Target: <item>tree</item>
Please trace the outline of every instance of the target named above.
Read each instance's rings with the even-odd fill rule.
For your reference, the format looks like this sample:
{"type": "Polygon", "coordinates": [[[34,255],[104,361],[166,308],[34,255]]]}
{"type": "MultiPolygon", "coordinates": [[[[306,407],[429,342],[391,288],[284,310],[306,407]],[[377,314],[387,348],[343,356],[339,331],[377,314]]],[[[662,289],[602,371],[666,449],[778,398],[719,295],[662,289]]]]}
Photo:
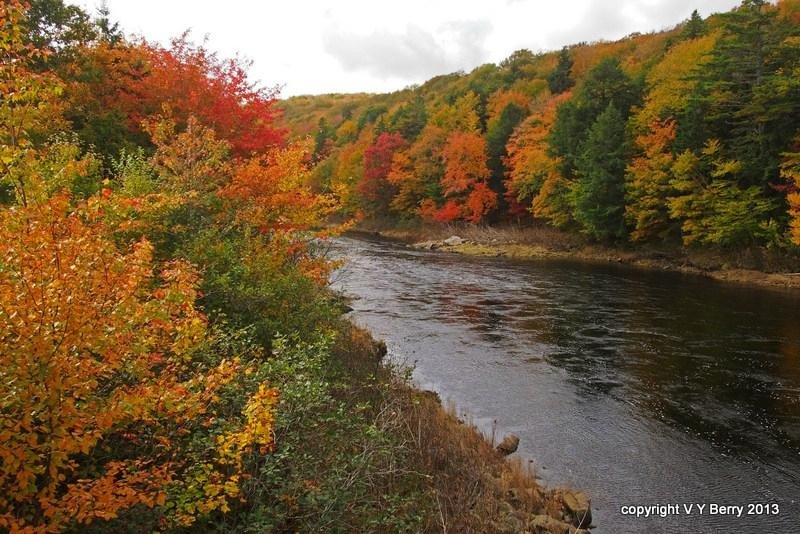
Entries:
{"type": "Polygon", "coordinates": [[[174,40],[169,49],[145,44],[149,69],[146,76],[131,80],[131,87],[121,87],[119,97],[124,103],[127,117],[135,127],[153,114],[160,113],[165,105],[169,107],[179,126],[183,126],[191,115],[202,124],[213,129],[217,137],[228,142],[234,154],[244,156],[260,152],[284,142],[284,132],[274,125],[279,113],[275,105],[277,88],[267,89],[256,85],[248,80],[247,65],[236,59],[223,60],[203,47],[193,45],[185,34],[181,38],[174,40]]]}
{"type": "Polygon", "coordinates": [[[441,128],[428,124],[413,144],[406,150],[395,153],[387,180],[395,186],[397,191],[391,203],[392,210],[402,215],[409,216],[418,216],[421,203],[425,200],[429,200],[429,206],[435,206],[443,201],[441,181],[444,176],[444,164],[442,152],[447,139],[447,133],[441,128]]]}
{"type": "Polygon", "coordinates": [[[402,149],[406,143],[402,136],[398,134],[381,133],[376,140],[364,153],[364,168],[363,177],[358,186],[358,191],[377,213],[386,213],[395,191],[393,184],[387,180],[390,172],[395,152],[402,149]]]}
{"type": "Polygon", "coordinates": [[[571,72],[574,62],[567,47],[563,47],[559,54],[557,66],[547,79],[550,90],[552,94],[559,94],[567,91],[573,87],[575,83],[571,76],[571,72]]]}
{"type": "Polygon", "coordinates": [[[170,494],[176,496],[171,508],[173,517],[188,527],[199,510],[227,509],[229,500],[239,497],[238,475],[247,446],[272,446],[271,427],[276,397],[274,390],[264,389],[271,397],[250,399],[263,410],[244,414],[244,427],[237,427],[238,418],[227,409],[224,413],[231,423],[211,436],[206,421],[223,415],[216,398],[220,389],[237,375],[241,366],[231,360],[199,363],[192,358],[207,339],[206,319],[195,306],[197,275],[183,262],[168,262],[157,276],[153,275],[152,247],[146,240],[138,241],[127,251],[116,248],[106,220],[111,192],[107,191],[72,211],[68,194],[58,194],[45,201],[0,211],[0,331],[0,380],[8,389],[0,401],[0,527],[13,531],[59,531],[65,527],[112,519],[130,508],[164,506],[170,494]],[[187,488],[213,483],[214,492],[184,493],[187,488]],[[204,482],[191,474],[200,465],[206,466],[204,482]],[[267,431],[255,436],[246,432],[252,423],[267,431]],[[195,445],[201,452],[193,458],[189,454],[195,445]]]}
{"type": "Polygon", "coordinates": [[[486,164],[486,144],[483,138],[476,133],[454,132],[449,136],[443,151],[445,170],[442,180],[443,193],[447,201],[440,214],[440,220],[462,218],[471,222],[479,222],[496,206],[497,196],[488,186],[490,172],[486,164]]]}
{"type": "MultiPolygon", "coordinates": [[[[551,222],[556,218],[561,222],[564,221],[559,215],[543,208],[553,199],[539,195],[552,189],[543,189],[544,182],[558,179],[559,160],[551,155],[547,140],[555,119],[557,106],[571,98],[570,93],[563,93],[543,101],[530,117],[524,121],[508,141],[507,146],[508,155],[503,160],[507,169],[505,186],[510,205],[521,205],[533,212],[535,216],[544,218],[551,222]],[[533,208],[534,199],[538,199],[538,209],[533,208]]],[[[571,209],[562,215],[571,219],[571,209]]]]}
{"type": "Polygon", "coordinates": [[[516,81],[526,76],[526,71],[534,62],[536,57],[529,49],[520,49],[515,51],[507,58],[500,63],[500,67],[504,74],[506,85],[511,85],[516,81]]]}
{"type": "Polygon", "coordinates": [[[11,188],[20,203],[26,206],[31,187],[38,186],[31,181],[31,173],[27,171],[35,164],[37,146],[41,146],[51,134],[59,130],[64,124],[60,99],[64,87],[51,72],[35,72],[34,67],[46,57],[46,52],[25,42],[24,26],[26,19],[26,4],[13,0],[0,4],[0,184],[4,189],[11,188]]]}
{"type": "Polygon", "coordinates": [[[783,160],[781,166],[781,176],[789,183],[787,199],[789,207],[790,225],[790,238],[794,244],[800,245],[800,135],[795,137],[793,149],[783,154],[783,160]]]}
{"type": "Polygon", "coordinates": [[[98,30],[92,22],[90,16],[78,6],[66,4],[61,0],[32,0],[26,16],[26,37],[35,48],[53,50],[63,62],[72,59],[76,48],[89,44],[98,37],[98,30]]]}
{"type": "Polygon", "coordinates": [[[789,146],[797,123],[800,119],[800,85],[795,74],[800,66],[800,46],[797,39],[800,34],[800,28],[779,17],[776,9],[764,0],[744,0],[741,7],[723,16],[723,34],[705,67],[698,73],[699,89],[705,108],[704,116],[712,136],[722,142],[722,149],[726,156],[740,161],[742,168],[739,176],[743,186],[759,186],[766,195],[774,196],[776,192],[768,185],[778,182],[780,153],[789,146]]]}
{"type": "Polygon", "coordinates": [[[454,104],[442,106],[432,114],[431,123],[449,133],[454,131],[469,132],[476,132],[479,130],[480,120],[477,110],[479,103],[479,97],[473,92],[468,92],[455,100],[454,104]]]}
{"type": "Polygon", "coordinates": [[[725,158],[719,140],[710,140],[699,154],[688,150],[678,156],[675,162],[673,186],[678,193],[667,201],[671,217],[681,221],[683,240],[686,245],[698,244],[732,246],[757,243],[769,237],[768,215],[775,208],[770,200],[763,198],[759,187],[741,188],[737,183],[737,176],[743,167],[739,161],[725,158]]]}
{"type": "Polygon", "coordinates": [[[680,36],[686,39],[696,39],[704,35],[706,30],[706,26],[704,21],[697,10],[695,8],[690,17],[685,23],[680,36]]]}
{"type": "Polygon", "coordinates": [[[504,159],[507,155],[506,148],[507,143],[514,130],[527,114],[527,109],[514,103],[510,103],[502,109],[499,115],[489,121],[486,136],[488,158],[487,163],[491,173],[489,187],[497,194],[500,199],[504,198],[506,193],[504,185],[505,173],[504,159]]]}
{"type": "Polygon", "coordinates": [[[634,122],[639,129],[646,129],[653,121],[680,117],[679,128],[686,130],[693,128],[696,121],[688,112],[698,82],[695,73],[707,63],[717,41],[717,34],[713,34],[696,39],[681,42],[673,46],[657,64],[651,69],[646,78],[647,91],[641,110],[635,115],[634,122]]]}
{"type": "Polygon", "coordinates": [[[596,239],[619,239],[625,236],[626,230],[624,220],[624,178],[626,158],[625,153],[625,120],[612,102],[598,118],[592,126],[577,163],[576,172],[578,180],[575,186],[575,218],[582,226],[584,232],[596,239]]]}
{"type": "Polygon", "coordinates": [[[582,86],[576,90],[574,99],[564,103],[559,106],[549,140],[553,155],[561,158],[561,174],[567,178],[574,177],[575,170],[590,129],[600,114],[607,110],[611,103],[625,122],[627,120],[630,110],[640,100],[640,87],[630,79],[622,69],[618,58],[611,57],[603,60],[589,72],[582,86]]]}
{"type": "Polygon", "coordinates": [[[631,240],[638,241],[657,238],[663,240],[672,228],[672,222],[669,215],[668,198],[674,194],[673,183],[673,168],[675,157],[671,147],[676,135],[676,124],[673,120],[653,121],[648,132],[636,137],[636,146],[640,154],[632,160],[626,170],[626,200],[625,217],[632,229],[631,240]]]}
{"type": "Polygon", "coordinates": [[[233,170],[231,181],[219,191],[219,196],[230,201],[230,208],[235,214],[235,219],[240,225],[256,228],[263,233],[294,233],[310,229],[322,223],[325,216],[337,206],[330,196],[315,193],[311,188],[311,174],[308,165],[311,147],[311,141],[294,143],[284,148],[274,148],[268,153],[240,163],[233,170]]]}
{"type": "Polygon", "coordinates": [[[322,160],[329,154],[336,136],[335,130],[330,126],[325,118],[321,117],[319,120],[316,133],[314,137],[314,158],[317,160],[322,160]]]}
{"type": "Polygon", "coordinates": [[[389,129],[391,132],[398,133],[405,139],[410,142],[416,139],[423,129],[427,121],[427,114],[424,99],[419,95],[416,96],[398,108],[389,121],[389,129]]]}
{"type": "Polygon", "coordinates": [[[168,191],[178,194],[195,193],[207,194],[217,190],[229,180],[230,168],[227,159],[231,149],[228,143],[217,138],[213,130],[200,124],[194,117],[189,117],[184,131],[179,131],[175,121],[170,114],[147,123],[146,129],[151,133],[153,144],[157,147],[152,159],[152,165],[161,178],[163,187],[168,191]]]}

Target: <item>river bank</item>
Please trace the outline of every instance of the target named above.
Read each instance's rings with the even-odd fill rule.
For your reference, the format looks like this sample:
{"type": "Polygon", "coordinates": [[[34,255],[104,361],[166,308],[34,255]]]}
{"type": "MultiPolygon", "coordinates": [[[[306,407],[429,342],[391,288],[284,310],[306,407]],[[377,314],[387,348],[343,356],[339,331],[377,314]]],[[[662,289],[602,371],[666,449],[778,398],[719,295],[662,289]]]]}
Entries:
{"type": "Polygon", "coordinates": [[[501,257],[526,260],[551,259],[566,259],[592,263],[608,263],[623,264],[643,269],[696,275],[720,281],[774,289],[795,291],[800,290],[800,258],[787,256],[759,248],[735,250],[691,249],[673,246],[650,247],[644,246],[637,248],[605,245],[591,242],[581,236],[545,227],[492,227],[468,225],[426,225],[422,224],[400,225],[381,222],[367,222],[361,224],[355,232],[400,241],[415,248],[489,257],[501,257]]]}
{"type": "MultiPolygon", "coordinates": [[[[402,509],[415,509],[419,515],[416,527],[425,532],[518,532],[572,534],[585,532],[592,520],[591,503],[584,493],[563,488],[547,489],[539,483],[530,467],[519,458],[511,456],[518,446],[518,438],[509,435],[497,445],[494,436],[485,436],[473,425],[459,419],[453,410],[443,406],[436,393],[415,389],[401,371],[384,360],[386,345],[371,338],[369,332],[346,323],[342,328],[334,357],[344,369],[346,395],[368,403],[374,415],[373,425],[390,439],[385,446],[392,450],[391,468],[397,476],[386,477],[384,473],[374,473],[378,492],[403,495],[402,509]]],[[[369,449],[364,449],[364,455],[375,454],[369,449]]],[[[371,475],[366,471],[360,477],[371,475]]]]}

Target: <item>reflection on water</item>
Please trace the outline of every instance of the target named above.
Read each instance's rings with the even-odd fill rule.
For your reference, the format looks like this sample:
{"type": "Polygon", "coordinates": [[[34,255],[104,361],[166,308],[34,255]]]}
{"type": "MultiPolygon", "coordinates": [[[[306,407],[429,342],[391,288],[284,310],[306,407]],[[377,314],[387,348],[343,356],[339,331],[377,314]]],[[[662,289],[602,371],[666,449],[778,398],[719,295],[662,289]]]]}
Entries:
{"type": "Polygon", "coordinates": [[[334,276],[333,286],[355,297],[353,317],[387,342],[392,357],[416,363],[415,380],[451,399],[486,429],[496,420],[501,431],[516,432],[522,439],[520,453],[530,458],[547,483],[575,485],[593,494],[598,532],[684,532],[720,530],[743,532],[767,528],[796,528],[800,505],[800,299],[790,295],[733,287],[694,277],[636,271],[625,268],[550,261],[521,263],[415,251],[387,243],[339,239],[332,244],[334,255],[346,258],[348,264],[334,276]],[[783,511],[778,517],[705,517],[638,520],[619,515],[622,504],[693,503],[779,502],[783,511]]]}

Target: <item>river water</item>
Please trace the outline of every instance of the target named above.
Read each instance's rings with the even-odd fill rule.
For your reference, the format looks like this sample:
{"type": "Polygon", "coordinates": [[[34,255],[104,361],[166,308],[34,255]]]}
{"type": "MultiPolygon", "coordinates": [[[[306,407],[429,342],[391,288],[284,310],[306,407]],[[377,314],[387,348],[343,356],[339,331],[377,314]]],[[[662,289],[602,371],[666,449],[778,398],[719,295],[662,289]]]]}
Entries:
{"type": "Polygon", "coordinates": [[[513,432],[522,439],[518,454],[529,460],[547,485],[568,485],[586,491],[592,499],[596,532],[800,532],[800,299],[796,295],[738,287],[691,276],[641,271],[621,266],[545,260],[522,262],[413,250],[394,243],[341,238],[331,242],[331,254],[347,262],[332,278],[333,287],[353,297],[353,320],[387,343],[392,359],[415,365],[414,378],[419,387],[436,391],[487,433],[495,425],[499,436],[513,432]],[[620,513],[624,505],[677,504],[680,512],[666,517],[638,518],[620,513]],[[712,504],[745,506],[742,516],[710,514],[712,504]],[[688,515],[683,505],[708,504],[701,516],[696,505],[688,515]]]}

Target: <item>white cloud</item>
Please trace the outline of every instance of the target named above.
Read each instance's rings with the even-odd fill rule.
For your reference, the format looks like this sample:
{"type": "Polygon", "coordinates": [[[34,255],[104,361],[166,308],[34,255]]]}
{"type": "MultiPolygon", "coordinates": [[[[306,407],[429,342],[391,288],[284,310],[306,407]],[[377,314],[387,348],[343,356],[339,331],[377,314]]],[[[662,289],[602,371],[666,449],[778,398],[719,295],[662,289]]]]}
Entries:
{"type": "MultiPolygon", "coordinates": [[[[197,40],[208,34],[208,46],[226,56],[239,54],[254,60],[252,75],[266,85],[283,84],[283,96],[310,93],[395,90],[438,74],[471,69],[486,61],[498,62],[517,49],[550,50],[575,42],[618,38],[630,33],[662,29],[686,19],[696,6],[703,14],[731,9],[739,0],[566,0],[551,3],[535,0],[508,0],[499,3],[476,0],[407,0],[403,2],[380,2],[364,0],[338,0],[334,3],[309,0],[292,0],[288,2],[187,0],[107,0],[113,16],[125,30],[165,44],[189,27],[197,40]]],[[[93,11],[102,0],[70,0],[93,11]]]]}

